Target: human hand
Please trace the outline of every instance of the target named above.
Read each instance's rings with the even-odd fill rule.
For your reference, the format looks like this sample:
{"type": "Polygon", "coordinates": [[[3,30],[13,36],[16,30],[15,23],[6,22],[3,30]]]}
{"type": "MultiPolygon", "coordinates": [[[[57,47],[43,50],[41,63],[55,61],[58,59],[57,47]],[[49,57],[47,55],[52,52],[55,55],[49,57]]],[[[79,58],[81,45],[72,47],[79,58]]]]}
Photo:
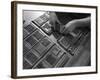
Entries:
{"type": "Polygon", "coordinates": [[[55,31],[58,31],[59,32],[61,24],[57,17],[58,16],[54,13],[56,12],[51,12],[49,13],[50,17],[49,19],[51,20],[49,20],[51,25],[52,25],[52,29],[55,31]]]}
{"type": "Polygon", "coordinates": [[[78,20],[73,20],[69,22],[65,25],[65,30],[67,30],[69,32],[73,31],[75,28],[80,27],[80,24],[78,20]]]}
{"type": "Polygon", "coordinates": [[[66,34],[67,32],[71,32],[76,28],[89,27],[90,27],[90,21],[91,23],[90,17],[86,17],[88,18],[79,19],[75,19],[69,22],[65,25],[65,30],[66,34]]]}

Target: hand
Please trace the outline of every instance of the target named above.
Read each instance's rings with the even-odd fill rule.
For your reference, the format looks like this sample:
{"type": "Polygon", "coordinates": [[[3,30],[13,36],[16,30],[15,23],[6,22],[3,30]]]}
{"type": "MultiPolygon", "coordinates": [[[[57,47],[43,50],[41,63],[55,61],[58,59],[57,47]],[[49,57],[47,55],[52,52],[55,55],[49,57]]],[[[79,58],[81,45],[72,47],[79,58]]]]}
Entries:
{"type": "Polygon", "coordinates": [[[75,28],[80,26],[80,22],[79,24],[78,20],[73,20],[71,21],[65,25],[65,29],[70,32],[74,30],[75,28]]]}
{"type": "Polygon", "coordinates": [[[70,32],[74,30],[75,28],[86,27],[90,27],[91,20],[90,17],[86,17],[88,18],[78,19],[76,19],[71,21],[65,25],[65,32],[70,32]]]}
{"type": "Polygon", "coordinates": [[[60,29],[61,24],[56,15],[55,12],[51,12],[49,13],[50,17],[49,19],[51,26],[52,24],[52,29],[56,31],[60,31],[57,29],[60,29]]]}

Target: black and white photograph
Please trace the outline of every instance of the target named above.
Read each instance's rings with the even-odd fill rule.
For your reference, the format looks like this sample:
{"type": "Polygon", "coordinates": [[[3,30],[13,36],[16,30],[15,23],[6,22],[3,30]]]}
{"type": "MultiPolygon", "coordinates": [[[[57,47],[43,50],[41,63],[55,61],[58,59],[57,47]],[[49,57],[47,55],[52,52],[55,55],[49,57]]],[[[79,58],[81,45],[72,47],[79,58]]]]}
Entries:
{"type": "Polygon", "coordinates": [[[90,28],[91,22],[91,15],[86,13],[74,13],[60,12],[42,11],[30,11],[24,10],[23,13],[23,68],[26,69],[46,68],[67,67],[84,66],[91,66],[91,59],[90,61],[91,55],[91,39],[90,41],[91,35],[91,26],[90,28]]]}
{"type": "Polygon", "coordinates": [[[47,76],[52,76],[72,74],[80,74],[91,73],[95,73],[97,72],[96,65],[96,58],[97,54],[96,47],[96,35],[97,35],[96,31],[97,27],[96,17],[96,7],[94,6],[80,6],[70,5],[50,4],[34,3],[28,2],[30,3],[24,2],[13,2],[12,5],[13,6],[12,11],[13,16],[12,20],[14,28],[12,28],[14,34],[12,36],[12,41],[13,39],[12,46],[16,48],[12,51],[12,60],[13,58],[12,65],[13,69],[12,70],[12,77],[24,77],[28,76],[32,77],[47,76]]]}

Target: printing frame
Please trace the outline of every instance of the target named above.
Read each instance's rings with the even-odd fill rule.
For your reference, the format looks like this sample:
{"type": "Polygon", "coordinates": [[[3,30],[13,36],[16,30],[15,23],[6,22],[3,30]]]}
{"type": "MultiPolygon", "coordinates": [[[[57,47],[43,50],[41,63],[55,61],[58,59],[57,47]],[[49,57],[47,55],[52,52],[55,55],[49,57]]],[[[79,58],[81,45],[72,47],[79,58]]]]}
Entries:
{"type": "Polygon", "coordinates": [[[98,67],[97,62],[97,41],[98,43],[97,39],[98,35],[97,37],[98,34],[97,29],[98,31],[97,26],[97,13],[98,11],[97,6],[80,5],[66,4],[62,4],[50,3],[46,3],[32,2],[18,1],[12,1],[11,4],[11,77],[14,78],[30,78],[34,77],[32,78],[37,77],[45,77],[56,76],[60,76],[73,75],[88,74],[92,74],[97,73],[98,69],[97,71],[97,65],[98,67]],[[17,39],[18,38],[17,35],[18,35],[17,30],[18,32],[17,26],[18,28],[17,21],[18,17],[17,16],[17,9],[18,7],[16,6],[20,4],[25,5],[36,5],[51,6],[66,7],[79,8],[83,8],[94,9],[95,11],[95,18],[96,22],[95,20],[96,26],[95,24],[96,28],[96,33],[95,31],[96,36],[94,37],[96,37],[95,42],[96,40],[95,45],[96,49],[95,47],[96,51],[95,49],[96,53],[95,51],[95,70],[91,71],[81,72],[73,72],[65,73],[67,72],[63,73],[48,74],[41,75],[43,74],[39,75],[32,75],[34,74],[30,75],[26,75],[24,77],[24,75],[22,76],[18,75],[18,71],[17,67],[18,69],[18,64],[17,60],[18,56],[16,55],[18,55],[18,51],[17,46],[18,46],[17,39]]]}

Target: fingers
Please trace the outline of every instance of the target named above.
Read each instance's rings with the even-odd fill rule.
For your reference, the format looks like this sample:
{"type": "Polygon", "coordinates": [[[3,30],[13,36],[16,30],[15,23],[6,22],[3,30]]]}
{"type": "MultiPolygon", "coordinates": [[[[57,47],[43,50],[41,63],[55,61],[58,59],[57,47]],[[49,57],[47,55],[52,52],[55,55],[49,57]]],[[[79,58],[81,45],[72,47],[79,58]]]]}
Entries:
{"type": "Polygon", "coordinates": [[[62,33],[63,34],[65,35],[72,32],[77,26],[78,25],[77,22],[78,24],[77,20],[73,20],[71,21],[65,25],[63,30],[62,33]]]}
{"type": "Polygon", "coordinates": [[[55,29],[55,25],[56,17],[54,12],[51,12],[49,13],[50,17],[49,19],[51,26],[52,24],[52,28],[55,29]]]}
{"type": "Polygon", "coordinates": [[[66,24],[65,26],[68,31],[72,31],[76,28],[80,28],[84,27],[82,28],[86,27],[90,27],[90,17],[88,17],[86,18],[73,20],[66,24]]]}
{"type": "Polygon", "coordinates": [[[73,20],[71,21],[65,25],[65,30],[66,28],[67,32],[71,32],[72,31],[76,28],[78,24],[76,23],[78,23],[77,20],[73,20]]]}

